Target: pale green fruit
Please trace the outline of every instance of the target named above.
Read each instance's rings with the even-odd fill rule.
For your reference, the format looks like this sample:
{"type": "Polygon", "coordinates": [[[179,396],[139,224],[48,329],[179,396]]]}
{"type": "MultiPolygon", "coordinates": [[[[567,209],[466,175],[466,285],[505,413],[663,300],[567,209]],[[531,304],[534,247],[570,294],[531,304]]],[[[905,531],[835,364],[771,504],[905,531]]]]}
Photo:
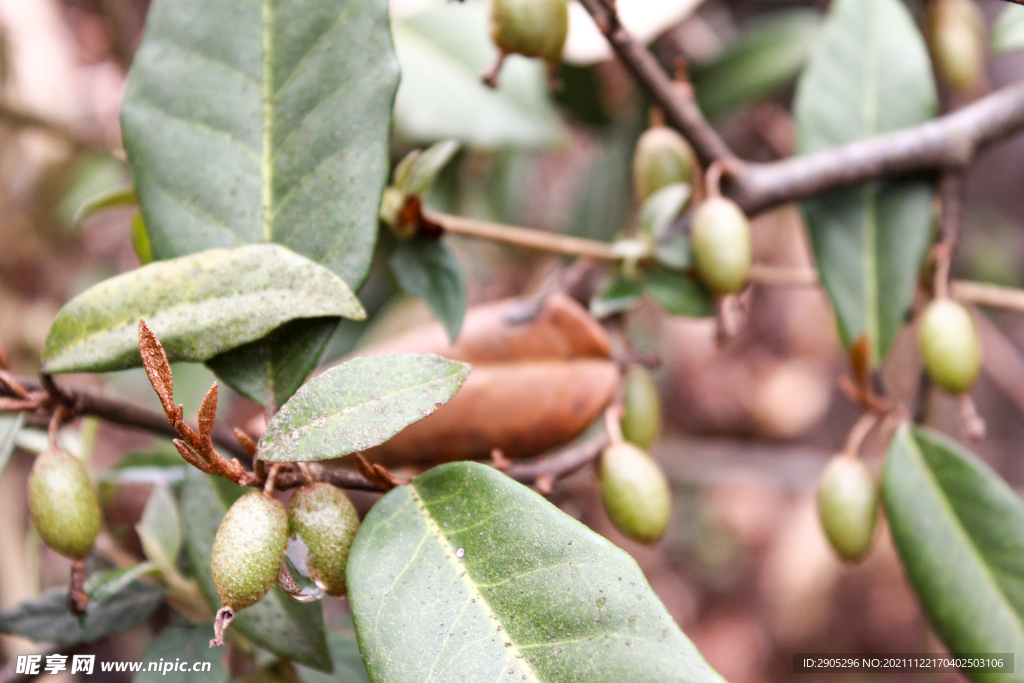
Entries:
{"type": "Polygon", "coordinates": [[[969,312],[963,305],[948,299],[939,299],[931,302],[922,314],[919,327],[919,343],[925,368],[932,381],[951,393],[958,394],[969,390],[975,382],[980,372],[982,361],[981,344],[975,324],[969,312]]]}
{"type": "Polygon", "coordinates": [[[930,47],[937,71],[944,80],[962,93],[975,93],[983,87],[985,80],[985,58],[987,50],[985,24],[980,8],[971,0],[937,0],[930,4],[930,47]]]}
{"type": "Polygon", "coordinates": [[[641,203],[662,188],[675,183],[692,183],[696,162],[694,153],[688,142],[675,130],[661,125],[647,129],[638,139],[633,158],[633,177],[636,194],[641,203]]]}
{"type": "Polygon", "coordinates": [[[752,261],[752,240],[749,222],[739,206],[730,200],[720,197],[706,199],[695,211],[691,228],[691,245],[696,266],[702,282],[715,294],[732,294],[743,288],[748,277],[752,261]]]}
{"type": "Polygon", "coordinates": [[[101,514],[99,504],[84,467],[78,459],[66,452],[59,450],[51,450],[37,456],[28,480],[28,503],[35,528],[46,545],[61,554],[74,559],[84,558],[92,547],[101,525],[101,514]]]}
{"type": "Polygon", "coordinates": [[[252,491],[245,494],[232,505],[224,516],[214,540],[211,565],[214,582],[222,603],[236,612],[252,605],[262,599],[276,582],[280,565],[286,550],[289,526],[286,510],[280,502],[260,491],[252,491]]]}
{"type": "Polygon", "coordinates": [[[877,518],[879,494],[875,479],[865,464],[857,458],[841,455],[831,460],[821,475],[817,497],[820,519],[826,535],[832,546],[842,559],[853,562],[861,560],[870,548],[873,540],[877,518]]]}
{"type": "Polygon", "coordinates": [[[491,31],[494,42],[504,52],[539,58],[551,63],[559,63],[567,34],[569,13],[567,0],[492,0],[491,11],[491,31]]]}
{"type": "Polygon", "coordinates": [[[656,384],[647,369],[639,364],[632,364],[625,373],[624,397],[624,412],[620,425],[624,439],[642,448],[647,448],[659,438],[662,424],[662,411],[660,397],[656,384]]]}
{"type": "Polygon", "coordinates": [[[349,553],[359,527],[358,514],[348,497],[338,488],[326,483],[315,483],[305,485],[296,490],[289,501],[288,512],[291,534],[298,537],[306,546],[308,575],[326,594],[338,597],[346,594],[345,572],[349,553]]]}
{"type": "Polygon", "coordinates": [[[645,543],[653,543],[659,540],[666,530],[671,514],[671,492],[667,479],[658,464],[654,462],[646,452],[627,442],[621,442],[607,447],[601,455],[599,466],[600,489],[603,502],[609,517],[618,530],[631,539],[645,543]]]}

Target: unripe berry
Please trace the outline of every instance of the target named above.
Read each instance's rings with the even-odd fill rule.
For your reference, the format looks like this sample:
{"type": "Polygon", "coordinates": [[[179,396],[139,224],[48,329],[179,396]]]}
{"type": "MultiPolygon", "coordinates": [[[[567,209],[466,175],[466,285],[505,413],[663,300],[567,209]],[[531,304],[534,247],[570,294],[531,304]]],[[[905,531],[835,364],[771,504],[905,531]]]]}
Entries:
{"type": "Polygon", "coordinates": [[[639,201],[644,201],[659,190],[673,183],[692,183],[696,162],[694,153],[688,142],[673,129],[662,126],[655,126],[645,131],[638,139],[633,158],[633,175],[635,191],[639,201]]]}
{"type": "Polygon", "coordinates": [[[306,546],[308,575],[324,593],[338,597],[346,594],[345,573],[349,552],[359,527],[358,515],[352,503],[342,491],[332,485],[324,483],[314,483],[305,485],[296,490],[289,501],[288,512],[291,534],[301,540],[306,546]]]}
{"type": "Polygon", "coordinates": [[[84,467],[78,459],[63,450],[51,450],[37,456],[28,480],[28,502],[35,528],[46,545],[61,554],[73,559],[83,559],[92,547],[101,525],[100,507],[84,467]]]}
{"type": "Polygon", "coordinates": [[[656,441],[660,434],[662,419],[662,412],[659,392],[652,377],[645,367],[639,364],[632,364],[625,373],[624,397],[624,412],[620,425],[624,439],[642,448],[647,448],[656,441]]]}
{"type": "Polygon", "coordinates": [[[505,53],[540,58],[552,64],[559,62],[567,34],[569,13],[567,0],[492,0],[491,11],[491,31],[494,42],[505,53]]]}
{"type": "Polygon", "coordinates": [[[691,245],[696,266],[702,282],[715,294],[732,294],[742,289],[748,277],[752,261],[752,241],[749,223],[739,206],[730,200],[720,197],[713,197],[705,201],[696,209],[691,226],[691,245]]]}
{"type": "Polygon", "coordinates": [[[981,346],[977,330],[969,312],[963,305],[948,299],[937,299],[930,303],[922,314],[919,329],[919,344],[925,368],[932,381],[951,393],[957,394],[970,390],[980,373],[982,359],[981,346]]]}
{"type": "Polygon", "coordinates": [[[668,482],[662,470],[646,452],[627,442],[610,444],[601,455],[599,466],[600,489],[603,502],[609,517],[618,530],[631,539],[645,543],[653,543],[660,539],[667,527],[671,514],[671,493],[668,482]]]}
{"type": "Polygon", "coordinates": [[[831,460],[821,475],[817,498],[820,519],[826,535],[832,546],[842,559],[853,562],[861,560],[869,549],[873,541],[878,509],[878,487],[873,476],[865,464],[859,459],[840,454],[831,460]]]}
{"type": "Polygon", "coordinates": [[[976,93],[985,85],[985,57],[987,50],[984,19],[979,7],[971,0],[937,0],[930,4],[930,47],[937,71],[944,80],[962,93],[976,93]]]}
{"type": "Polygon", "coordinates": [[[211,565],[214,582],[222,603],[236,612],[254,604],[263,598],[277,580],[279,566],[286,550],[288,533],[288,518],[284,505],[261,491],[251,491],[239,498],[225,514],[214,540],[211,565]]]}

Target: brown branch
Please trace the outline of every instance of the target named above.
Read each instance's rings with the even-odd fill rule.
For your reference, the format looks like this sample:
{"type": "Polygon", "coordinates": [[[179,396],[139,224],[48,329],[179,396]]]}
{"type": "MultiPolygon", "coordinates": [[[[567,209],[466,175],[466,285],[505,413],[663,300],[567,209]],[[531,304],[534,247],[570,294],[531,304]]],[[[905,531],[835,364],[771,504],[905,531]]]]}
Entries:
{"type": "Polygon", "coordinates": [[[504,470],[505,474],[515,480],[525,484],[534,484],[546,478],[557,479],[567,476],[594,461],[611,441],[606,429],[601,429],[597,434],[582,443],[569,447],[555,453],[525,462],[516,462],[504,470]]]}
{"type": "Polygon", "coordinates": [[[16,108],[5,102],[0,102],[0,123],[16,128],[31,128],[41,130],[65,141],[77,148],[109,152],[109,147],[101,140],[86,136],[64,125],[16,108]]]}

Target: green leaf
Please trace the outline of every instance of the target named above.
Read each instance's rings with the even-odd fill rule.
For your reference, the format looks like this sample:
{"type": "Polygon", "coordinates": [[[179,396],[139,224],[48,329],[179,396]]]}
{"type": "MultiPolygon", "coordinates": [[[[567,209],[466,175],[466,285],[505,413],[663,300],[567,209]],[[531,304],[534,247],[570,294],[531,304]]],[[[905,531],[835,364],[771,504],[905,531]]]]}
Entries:
{"type": "Polygon", "coordinates": [[[0,474],[1,476],[16,446],[16,438],[24,422],[24,413],[19,413],[12,415],[0,415],[0,474]]]}
{"type": "Polygon", "coordinates": [[[999,53],[1014,51],[1024,48],[1024,6],[1008,4],[1002,10],[992,28],[991,43],[993,51],[999,53]]]}
{"type": "MultiPolygon", "coordinates": [[[[230,627],[263,648],[277,655],[320,670],[330,671],[331,667],[325,636],[322,611],[320,603],[299,603],[288,596],[276,585],[260,602],[237,613],[230,627]]],[[[245,491],[223,478],[213,478],[190,467],[186,475],[180,502],[181,517],[185,547],[196,580],[210,608],[214,610],[221,607],[210,569],[211,553],[214,538],[227,508],[245,491]]],[[[206,632],[212,638],[212,627],[206,632]]]]}
{"type": "Polygon", "coordinates": [[[367,515],[350,555],[347,573],[351,607],[361,650],[371,681],[395,683],[427,680],[486,682],[505,680],[615,682],[680,681],[722,682],[674,623],[631,557],[538,495],[484,464],[461,462],[439,466],[386,494],[367,515]]]}
{"type": "Polygon", "coordinates": [[[143,562],[132,566],[115,568],[97,572],[89,576],[84,587],[89,597],[89,602],[101,603],[111,596],[126,588],[135,580],[147,574],[156,572],[157,568],[152,562],[143,562]]]}
{"type": "Polygon", "coordinates": [[[714,314],[715,308],[712,296],[700,282],[694,278],[659,267],[648,273],[644,281],[644,293],[668,312],[673,315],[692,317],[706,317],[714,314]]]}
{"type": "Polygon", "coordinates": [[[23,637],[36,642],[50,642],[67,647],[94,642],[112,634],[124,633],[144,623],[163,602],[164,594],[160,588],[138,581],[134,581],[104,600],[91,602],[82,621],[67,608],[67,588],[55,588],[0,614],[0,633],[23,637]]]}
{"type": "MultiPolygon", "coordinates": [[[[799,83],[794,107],[800,152],[813,152],[925,122],[935,114],[936,92],[927,50],[911,16],[901,0],[836,0],[832,5],[818,45],[799,83]]],[[[854,188],[828,193],[802,203],[820,274],[836,313],[841,338],[848,347],[864,334],[869,342],[871,363],[876,365],[884,358],[909,307],[933,225],[933,183],[919,178],[897,181],[871,182],[854,188]]]]}
{"type": "Polygon", "coordinates": [[[145,650],[142,657],[142,669],[132,677],[133,683],[223,683],[229,679],[224,666],[224,654],[220,649],[209,647],[210,634],[208,626],[167,627],[145,650]],[[203,668],[209,667],[208,671],[192,671],[198,664],[203,668]],[[186,670],[176,670],[172,668],[179,664],[186,670]]]}
{"type": "Polygon", "coordinates": [[[460,332],[467,305],[467,295],[464,271],[456,256],[441,239],[428,237],[415,237],[399,243],[389,259],[389,265],[398,283],[405,292],[426,302],[434,314],[444,325],[450,340],[454,343],[460,332]]]}
{"type": "Polygon", "coordinates": [[[304,318],[290,321],[274,330],[266,337],[218,355],[205,364],[233,388],[244,396],[261,405],[276,408],[284,404],[298,389],[316,366],[337,325],[337,318],[304,318]]]}
{"type": "Polygon", "coordinates": [[[416,150],[409,153],[396,168],[394,182],[395,187],[408,194],[423,195],[431,188],[437,176],[458,150],[460,144],[454,140],[447,140],[436,143],[424,151],[416,150]]]}
{"type": "Polygon", "coordinates": [[[164,346],[170,360],[204,361],[227,349],[261,338],[282,323],[296,318],[326,316],[364,317],[362,307],[343,281],[326,269],[276,244],[265,244],[226,249],[216,249],[168,261],[156,262],[97,284],[75,298],[61,309],[47,336],[42,356],[45,372],[108,371],[141,365],[137,335],[138,320],[143,317],[164,346]]]}
{"type": "Polygon", "coordinates": [[[350,628],[348,633],[333,633],[328,636],[328,643],[334,668],[332,674],[326,674],[315,670],[299,667],[298,673],[302,683],[369,683],[365,666],[364,667],[354,633],[350,628]]]}
{"type": "Polygon", "coordinates": [[[663,233],[680,214],[692,195],[692,188],[687,183],[672,183],[662,188],[649,197],[638,210],[637,222],[640,232],[653,239],[659,238],[663,233]]]}
{"type": "MultiPolygon", "coordinates": [[[[953,653],[1024,652],[1024,506],[1016,493],[983,462],[946,437],[921,429],[912,431],[905,426],[897,432],[889,448],[882,479],[883,501],[894,541],[909,578],[933,626],[953,653]]],[[[1008,680],[1005,676],[976,674],[975,681],[1008,680]]]]}
{"type": "Polygon", "coordinates": [[[87,199],[75,212],[72,219],[73,224],[77,224],[86,218],[98,212],[111,208],[134,206],[137,202],[134,186],[130,184],[126,184],[109,188],[87,199]]]}
{"type": "Polygon", "coordinates": [[[295,462],[319,460],[338,457],[383,443],[405,427],[433,413],[438,405],[447,402],[457,391],[470,372],[469,365],[431,355],[402,354],[390,356],[356,358],[326,371],[301,388],[270,421],[258,445],[257,457],[268,462],[295,462]]]}
{"type": "Polygon", "coordinates": [[[539,147],[557,144],[565,134],[548,97],[544,66],[540,61],[514,57],[503,66],[498,89],[493,90],[482,84],[480,74],[496,55],[497,50],[490,38],[487,3],[448,3],[409,17],[395,20],[393,26],[395,44],[402,70],[402,77],[394,108],[396,134],[408,141],[419,144],[452,138],[473,147],[491,149],[509,146],[539,147]]]}
{"type": "Polygon", "coordinates": [[[165,574],[173,574],[176,570],[176,564],[182,542],[178,511],[169,486],[165,483],[154,485],[151,492],[140,521],[135,527],[146,557],[165,574]]]}
{"type": "Polygon", "coordinates": [[[141,212],[136,211],[130,220],[129,225],[130,238],[140,265],[146,265],[150,263],[154,260],[151,246],[144,221],[141,212]]]}
{"type": "Polygon", "coordinates": [[[607,284],[602,291],[595,295],[590,302],[589,307],[590,314],[595,318],[600,319],[614,314],[623,312],[633,307],[639,301],[643,294],[643,281],[638,278],[629,277],[621,273],[617,273],[607,284]]]}
{"type": "Polygon", "coordinates": [[[714,61],[693,63],[690,73],[699,104],[708,118],[715,119],[742,105],[768,98],[793,80],[804,65],[820,33],[821,23],[820,12],[807,8],[793,8],[763,14],[742,28],[736,39],[714,61]]]}

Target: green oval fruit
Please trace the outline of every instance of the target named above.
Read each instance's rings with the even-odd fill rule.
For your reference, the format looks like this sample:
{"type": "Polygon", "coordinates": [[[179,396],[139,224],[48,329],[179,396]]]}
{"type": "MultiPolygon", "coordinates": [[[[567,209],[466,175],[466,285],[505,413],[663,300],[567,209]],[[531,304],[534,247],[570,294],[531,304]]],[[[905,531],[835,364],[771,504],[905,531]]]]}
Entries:
{"type": "Polygon", "coordinates": [[[73,559],[83,559],[92,547],[101,525],[100,507],[84,466],[77,458],[62,450],[51,450],[37,456],[28,480],[28,501],[31,515],[36,529],[45,544],[57,552],[73,559]]]}
{"type": "Polygon", "coordinates": [[[599,467],[600,490],[603,502],[609,517],[618,530],[631,539],[645,543],[653,543],[660,539],[668,525],[671,513],[671,494],[668,482],[661,468],[641,449],[627,442],[610,444],[601,455],[599,467]]]}
{"type": "Polygon", "coordinates": [[[691,243],[695,263],[701,279],[710,290],[717,294],[732,294],[742,289],[748,277],[752,261],[752,241],[749,223],[739,206],[730,200],[720,197],[714,197],[703,202],[696,210],[691,227],[691,243]]]}
{"type": "Polygon", "coordinates": [[[491,7],[491,31],[494,42],[504,52],[539,58],[551,63],[559,63],[567,34],[569,13],[567,0],[493,0],[491,7]]]}
{"type": "Polygon", "coordinates": [[[632,364],[625,373],[624,397],[624,413],[620,423],[623,436],[626,440],[642,448],[647,448],[659,438],[662,424],[662,412],[659,392],[651,375],[645,367],[639,364],[632,364]]]}
{"type": "Polygon", "coordinates": [[[919,343],[925,368],[932,381],[951,393],[958,394],[969,390],[975,382],[980,372],[982,361],[981,345],[977,330],[968,310],[957,302],[947,299],[939,299],[930,303],[922,315],[919,328],[919,343]]]}
{"type": "Polygon", "coordinates": [[[352,503],[342,491],[332,485],[324,483],[315,483],[302,486],[291,497],[288,507],[288,514],[291,534],[301,540],[307,548],[307,565],[309,577],[328,595],[340,597],[346,594],[345,573],[349,552],[359,527],[358,515],[352,503]]]}
{"type": "Polygon", "coordinates": [[[826,535],[836,552],[846,561],[858,561],[867,553],[874,537],[878,508],[878,487],[872,474],[861,460],[841,454],[832,459],[826,467],[820,479],[817,499],[820,519],[826,535]]]}
{"type": "Polygon", "coordinates": [[[231,506],[223,518],[214,540],[211,565],[214,582],[222,603],[236,612],[254,604],[263,598],[277,580],[279,566],[286,550],[288,533],[288,517],[283,504],[260,491],[252,491],[245,494],[231,506]]]}
{"type": "Polygon", "coordinates": [[[985,57],[987,50],[984,18],[979,7],[971,0],[937,0],[929,5],[930,32],[929,41],[937,72],[948,83],[962,93],[975,93],[983,87],[985,80],[985,57]]]}
{"type": "Polygon", "coordinates": [[[673,183],[692,183],[696,162],[694,153],[688,142],[673,129],[662,126],[655,126],[645,131],[638,140],[633,156],[633,176],[636,195],[641,203],[659,190],[673,183]]]}

